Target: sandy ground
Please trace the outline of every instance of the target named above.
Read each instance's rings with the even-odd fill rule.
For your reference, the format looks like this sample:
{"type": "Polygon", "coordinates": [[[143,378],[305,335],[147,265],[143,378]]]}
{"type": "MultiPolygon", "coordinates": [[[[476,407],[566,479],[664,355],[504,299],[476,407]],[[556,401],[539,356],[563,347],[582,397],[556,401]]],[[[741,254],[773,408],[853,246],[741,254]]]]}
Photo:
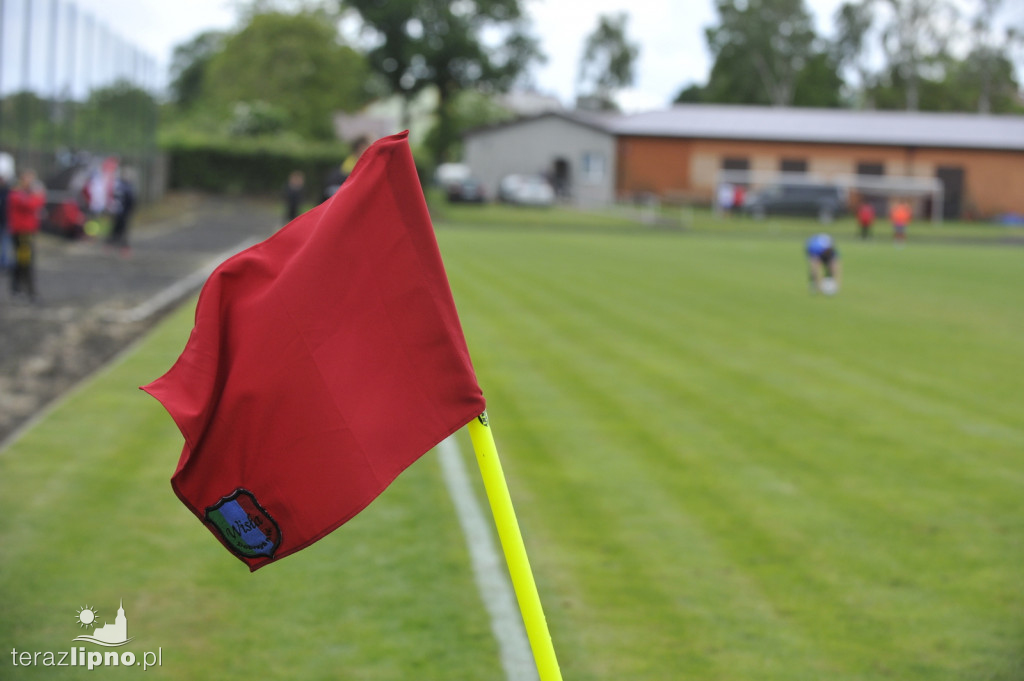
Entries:
{"type": "MultiPolygon", "coordinates": [[[[12,299],[8,272],[0,283],[0,443],[4,442],[16,428],[149,329],[174,305],[153,307],[154,296],[243,244],[267,237],[280,226],[280,207],[272,203],[192,195],[175,195],[140,211],[130,229],[131,253],[126,255],[95,240],[67,241],[44,233],[37,238],[37,303],[29,305],[12,299]]],[[[183,299],[188,301],[196,289],[190,287],[183,299]]]]}

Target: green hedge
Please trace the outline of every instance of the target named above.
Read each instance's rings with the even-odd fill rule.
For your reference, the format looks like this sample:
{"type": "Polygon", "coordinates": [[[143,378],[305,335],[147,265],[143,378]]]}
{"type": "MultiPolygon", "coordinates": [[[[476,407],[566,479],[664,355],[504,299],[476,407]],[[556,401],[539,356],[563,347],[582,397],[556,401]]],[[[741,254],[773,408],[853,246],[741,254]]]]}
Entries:
{"type": "Polygon", "coordinates": [[[242,195],[278,195],[283,191],[292,170],[302,170],[306,177],[306,198],[315,200],[319,199],[328,172],[343,161],[349,149],[342,144],[302,145],[260,144],[253,141],[246,142],[174,144],[164,146],[170,162],[170,186],[174,189],[194,189],[218,193],[242,195]]]}
{"type": "MultiPolygon", "coordinates": [[[[187,139],[181,137],[169,141],[165,139],[161,145],[169,160],[170,170],[169,184],[171,189],[191,189],[223,194],[262,196],[270,195],[279,196],[284,190],[289,175],[294,169],[305,172],[305,199],[319,203],[328,173],[343,161],[350,151],[348,145],[340,142],[316,143],[289,138],[252,138],[216,140],[187,139]]],[[[433,178],[433,164],[420,149],[413,149],[414,159],[422,185],[428,188],[433,178]]]]}

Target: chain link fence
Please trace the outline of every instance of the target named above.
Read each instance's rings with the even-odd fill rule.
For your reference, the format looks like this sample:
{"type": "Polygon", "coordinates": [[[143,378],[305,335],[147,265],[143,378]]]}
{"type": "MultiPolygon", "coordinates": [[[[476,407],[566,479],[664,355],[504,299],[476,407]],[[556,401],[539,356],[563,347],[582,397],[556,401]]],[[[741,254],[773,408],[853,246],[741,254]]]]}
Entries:
{"type": "Polygon", "coordinates": [[[167,163],[155,145],[159,110],[157,99],[158,67],[156,58],[124,39],[102,21],[69,0],[0,0],[0,151],[11,156],[17,169],[33,168],[52,190],[65,191],[70,187],[58,186],[112,156],[134,173],[141,201],[158,200],[167,186],[167,163]]]}

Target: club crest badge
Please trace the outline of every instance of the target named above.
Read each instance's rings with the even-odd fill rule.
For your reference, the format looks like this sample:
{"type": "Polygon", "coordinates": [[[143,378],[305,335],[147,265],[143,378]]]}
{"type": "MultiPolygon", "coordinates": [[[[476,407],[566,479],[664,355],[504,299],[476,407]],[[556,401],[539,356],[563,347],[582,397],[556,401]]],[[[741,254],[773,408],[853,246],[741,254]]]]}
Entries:
{"type": "Polygon", "coordinates": [[[205,520],[217,530],[229,548],[240,557],[245,558],[272,557],[281,543],[281,530],[277,523],[258,502],[251,492],[243,488],[239,488],[205,510],[205,520]]]}

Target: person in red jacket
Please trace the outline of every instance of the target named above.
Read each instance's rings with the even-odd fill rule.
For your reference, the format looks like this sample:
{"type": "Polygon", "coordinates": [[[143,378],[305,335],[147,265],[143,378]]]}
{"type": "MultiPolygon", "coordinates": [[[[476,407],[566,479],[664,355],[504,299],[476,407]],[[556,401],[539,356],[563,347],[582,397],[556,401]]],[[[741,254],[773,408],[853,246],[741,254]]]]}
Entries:
{"type": "Polygon", "coordinates": [[[20,174],[18,183],[8,194],[7,205],[8,229],[12,237],[15,255],[12,271],[11,289],[14,296],[24,293],[32,301],[36,296],[34,270],[34,239],[40,225],[39,214],[45,203],[45,193],[33,170],[25,170],[20,174]]]}
{"type": "Polygon", "coordinates": [[[864,201],[859,206],[857,212],[857,219],[860,229],[860,235],[862,239],[866,239],[870,237],[871,230],[875,217],[875,212],[871,203],[864,201]]]}

